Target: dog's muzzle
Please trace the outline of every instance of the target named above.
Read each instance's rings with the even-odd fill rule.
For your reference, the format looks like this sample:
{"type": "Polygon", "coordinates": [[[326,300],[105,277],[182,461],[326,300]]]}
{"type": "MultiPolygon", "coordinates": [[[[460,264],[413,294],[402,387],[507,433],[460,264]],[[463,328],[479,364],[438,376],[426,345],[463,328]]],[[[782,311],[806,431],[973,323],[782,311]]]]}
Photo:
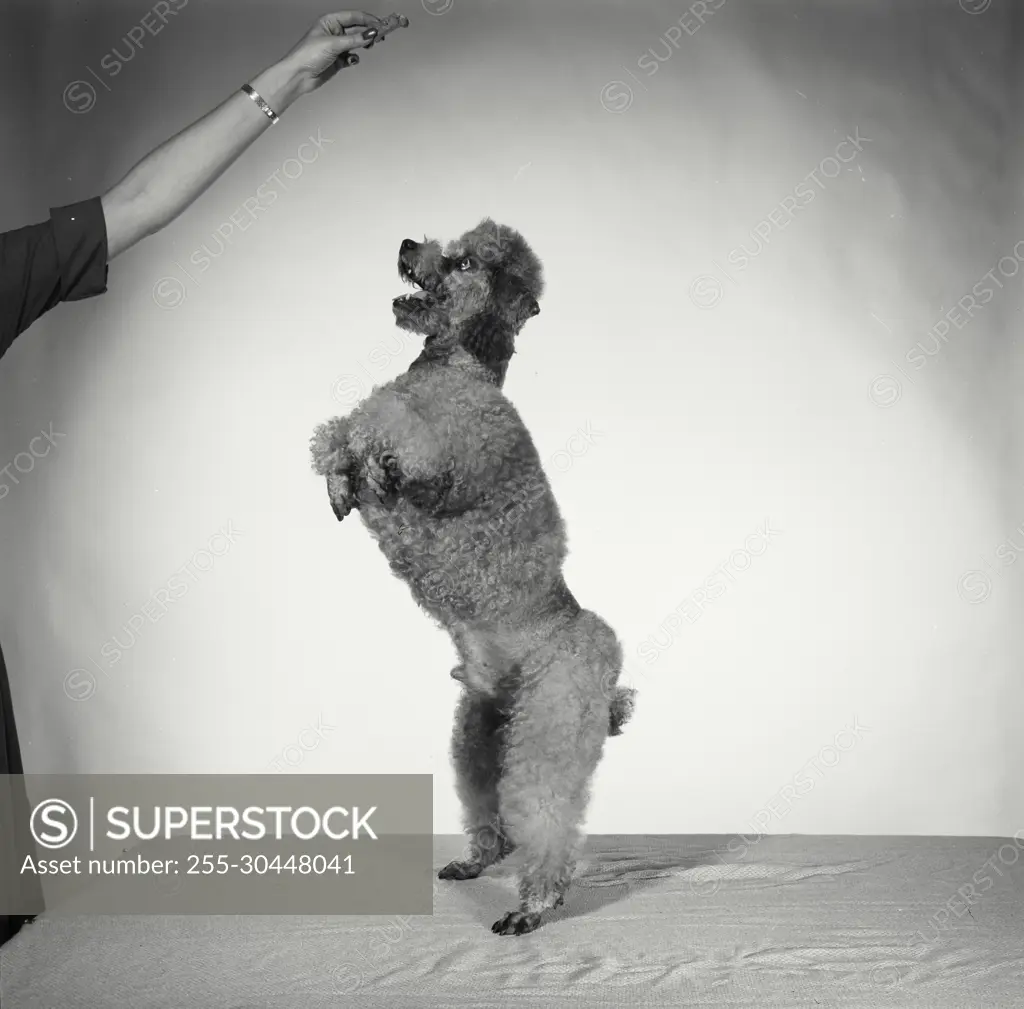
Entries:
{"type": "Polygon", "coordinates": [[[414,286],[417,290],[393,299],[393,305],[397,308],[421,308],[437,303],[439,299],[441,278],[436,275],[423,270],[421,262],[422,257],[420,244],[406,238],[401,245],[398,260],[398,271],[400,279],[414,286]]]}

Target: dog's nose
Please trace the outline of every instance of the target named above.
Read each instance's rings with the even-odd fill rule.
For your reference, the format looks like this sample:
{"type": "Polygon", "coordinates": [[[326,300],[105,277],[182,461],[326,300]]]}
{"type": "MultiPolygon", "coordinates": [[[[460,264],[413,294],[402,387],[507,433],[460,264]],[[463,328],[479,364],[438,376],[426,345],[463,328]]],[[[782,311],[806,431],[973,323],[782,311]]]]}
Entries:
{"type": "Polygon", "coordinates": [[[401,244],[401,252],[408,252],[414,250],[418,244],[414,240],[406,238],[401,244]]]}

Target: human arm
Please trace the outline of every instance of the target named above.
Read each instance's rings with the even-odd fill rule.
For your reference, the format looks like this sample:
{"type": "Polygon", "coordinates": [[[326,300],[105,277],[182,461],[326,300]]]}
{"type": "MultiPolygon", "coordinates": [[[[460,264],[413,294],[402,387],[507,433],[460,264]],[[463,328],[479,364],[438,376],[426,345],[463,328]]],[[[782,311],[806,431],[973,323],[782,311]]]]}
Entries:
{"type": "MultiPolygon", "coordinates": [[[[238,89],[215,109],[156,148],[129,171],[101,200],[107,233],[108,261],[149,235],[159,231],[183,212],[272,124],[270,119],[247,94],[238,89]]],[[[284,58],[268,67],[248,83],[279,117],[300,97],[318,88],[357,58],[352,50],[372,44],[375,39],[407,20],[381,19],[362,11],[343,11],[321,17],[284,58]]]]}
{"type": "MultiPolygon", "coordinates": [[[[106,292],[108,260],[169,223],[205,190],[271,122],[249,96],[239,91],[202,119],[154,150],[104,196],[51,209],[49,220],[0,234],[0,357],[35,320],[61,302],[88,299],[106,292]]],[[[346,11],[322,17],[287,55],[250,82],[278,115],[300,96],[318,88],[349,62],[359,58],[351,49],[372,45],[409,21],[395,14],[381,20],[368,13],[346,11]],[[369,41],[362,36],[373,30],[378,34],[369,41]]]]}

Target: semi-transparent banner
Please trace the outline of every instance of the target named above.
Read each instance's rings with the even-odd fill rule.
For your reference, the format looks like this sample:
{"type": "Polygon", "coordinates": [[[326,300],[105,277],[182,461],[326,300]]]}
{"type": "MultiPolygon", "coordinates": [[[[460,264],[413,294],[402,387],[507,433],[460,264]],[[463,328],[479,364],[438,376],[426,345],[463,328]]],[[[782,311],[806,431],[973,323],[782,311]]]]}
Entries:
{"type": "Polygon", "coordinates": [[[271,775],[0,775],[0,914],[77,913],[282,914],[430,914],[432,910],[432,777],[428,775],[271,775]]]}

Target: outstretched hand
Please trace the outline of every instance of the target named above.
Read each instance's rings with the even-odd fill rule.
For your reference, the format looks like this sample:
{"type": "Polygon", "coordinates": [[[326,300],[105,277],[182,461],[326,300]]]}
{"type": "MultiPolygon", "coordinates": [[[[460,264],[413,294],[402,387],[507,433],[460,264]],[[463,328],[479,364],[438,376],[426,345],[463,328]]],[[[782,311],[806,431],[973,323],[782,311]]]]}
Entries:
{"type": "Polygon", "coordinates": [[[359,57],[353,50],[371,46],[399,27],[408,26],[408,19],[398,15],[382,18],[363,11],[342,11],[322,16],[287,55],[284,60],[290,64],[298,78],[300,93],[308,93],[317,89],[329,80],[342,68],[359,62],[359,57]]]}

